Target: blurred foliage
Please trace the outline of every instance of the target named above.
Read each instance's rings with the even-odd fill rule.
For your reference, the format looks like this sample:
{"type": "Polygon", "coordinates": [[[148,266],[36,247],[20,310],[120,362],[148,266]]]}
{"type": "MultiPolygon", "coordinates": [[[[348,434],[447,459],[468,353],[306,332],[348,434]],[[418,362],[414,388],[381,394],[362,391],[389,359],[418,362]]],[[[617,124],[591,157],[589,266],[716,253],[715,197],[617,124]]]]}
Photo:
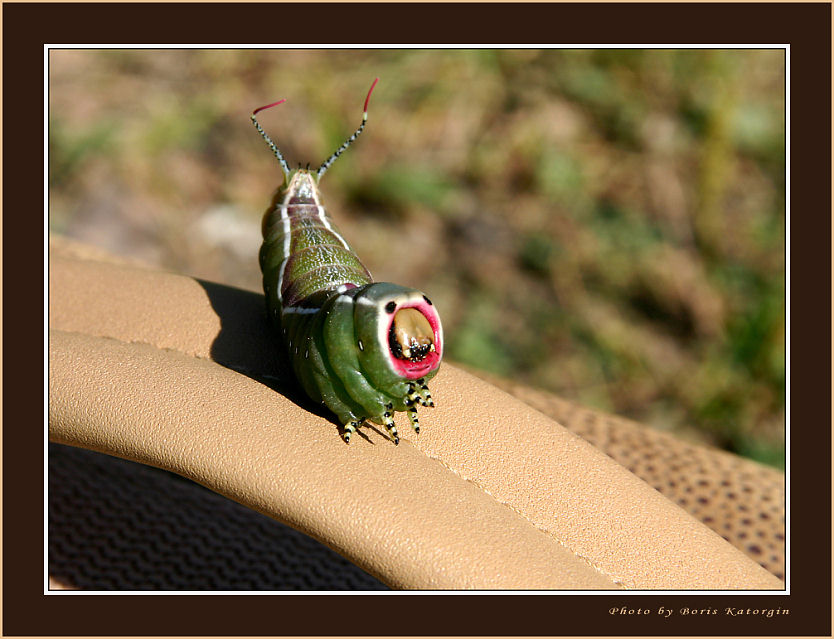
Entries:
{"type": "Polygon", "coordinates": [[[364,95],[374,76],[382,78],[371,101],[368,129],[322,180],[329,212],[377,279],[397,281],[425,289],[443,314],[451,359],[777,465],[784,464],[785,346],[785,59],[779,50],[346,50],[342,51],[242,50],[51,51],[49,70],[50,229],[150,263],[258,291],[259,220],[280,177],[279,168],[248,120],[252,108],[285,97],[289,101],[259,118],[290,162],[318,165],[359,125],[364,95]]]}

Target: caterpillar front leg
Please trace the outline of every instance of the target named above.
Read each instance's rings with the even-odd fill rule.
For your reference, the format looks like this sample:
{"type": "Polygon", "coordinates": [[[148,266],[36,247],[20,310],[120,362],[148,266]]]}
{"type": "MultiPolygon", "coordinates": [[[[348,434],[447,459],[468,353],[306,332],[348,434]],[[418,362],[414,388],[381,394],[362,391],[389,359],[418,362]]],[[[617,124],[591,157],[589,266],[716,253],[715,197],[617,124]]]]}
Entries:
{"type": "Polygon", "coordinates": [[[383,424],[386,428],[391,438],[395,445],[399,445],[399,439],[396,426],[393,419],[393,404],[390,403],[386,405],[386,410],[383,414],[383,424]]]}
{"type": "Polygon", "coordinates": [[[435,405],[427,385],[425,379],[418,380],[419,389],[418,392],[420,396],[422,405],[424,406],[433,407],[435,405]]]}
{"type": "Polygon", "coordinates": [[[406,396],[405,403],[407,407],[416,407],[417,404],[423,402],[422,398],[418,390],[418,385],[414,382],[409,382],[408,388],[406,396]]]}
{"type": "Polygon", "coordinates": [[[419,435],[420,431],[419,421],[416,407],[412,406],[407,409],[407,413],[409,418],[410,423],[415,432],[419,435]]]}
{"type": "Polygon", "coordinates": [[[344,425],[344,430],[343,437],[346,443],[349,445],[352,434],[355,433],[360,423],[356,421],[350,421],[344,425]]]}

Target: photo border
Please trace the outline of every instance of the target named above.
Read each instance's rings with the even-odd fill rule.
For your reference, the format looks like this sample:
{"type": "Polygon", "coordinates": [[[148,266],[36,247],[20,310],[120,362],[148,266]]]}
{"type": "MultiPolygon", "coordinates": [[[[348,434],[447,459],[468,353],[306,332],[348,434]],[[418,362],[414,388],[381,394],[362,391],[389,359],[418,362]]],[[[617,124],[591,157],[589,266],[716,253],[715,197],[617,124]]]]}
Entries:
{"type": "Polygon", "coordinates": [[[31,4],[3,4],[4,161],[3,218],[4,349],[3,510],[3,635],[11,635],[460,635],[830,635],[831,603],[831,367],[831,5],[823,4],[744,3],[740,4],[233,4],[31,4]],[[43,236],[43,214],[28,211],[33,195],[43,191],[43,174],[23,167],[43,167],[43,151],[28,125],[31,106],[43,103],[43,47],[45,43],[159,45],[187,42],[217,46],[307,46],[336,47],[350,43],[403,42],[418,49],[473,39],[471,47],[541,46],[603,43],[681,46],[710,44],[789,45],[791,88],[789,209],[797,223],[790,227],[790,313],[801,330],[790,335],[790,417],[796,434],[790,445],[790,477],[791,527],[800,542],[791,546],[790,595],[722,595],[686,593],[576,595],[563,593],[443,594],[425,592],[418,599],[367,599],[367,595],[178,595],[144,596],[131,594],[58,596],[43,594],[43,491],[42,452],[43,431],[34,425],[30,406],[43,406],[44,398],[30,379],[45,380],[46,359],[32,358],[32,344],[43,343],[43,333],[29,318],[33,308],[44,310],[43,274],[30,265],[41,264],[26,238],[43,236]],[[729,617],[725,615],[618,615],[608,611],[624,606],[631,609],[752,607],[789,609],[789,615],[729,617]]]}

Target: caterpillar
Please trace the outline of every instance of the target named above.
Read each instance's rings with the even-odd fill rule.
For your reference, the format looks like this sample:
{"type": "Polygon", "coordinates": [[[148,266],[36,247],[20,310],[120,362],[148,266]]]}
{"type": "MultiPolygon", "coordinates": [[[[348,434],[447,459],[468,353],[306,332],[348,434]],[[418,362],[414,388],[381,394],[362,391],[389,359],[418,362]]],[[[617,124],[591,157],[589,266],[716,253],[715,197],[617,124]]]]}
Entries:
{"type": "Polygon", "coordinates": [[[387,282],[376,282],[330,219],[322,203],[319,182],[324,173],[364,130],[368,115],[368,103],[379,78],[375,79],[366,97],[360,126],[316,171],[300,167],[292,171],[276,145],[257,122],[256,113],[286,102],[282,100],[254,110],[250,119],[279,162],[284,178],[262,220],[263,241],[259,255],[267,308],[271,322],[281,334],[296,378],[310,398],[325,405],[343,425],[343,439],[347,444],[362,422],[370,421],[384,426],[394,444],[400,443],[393,417],[396,412],[406,412],[416,434],[420,432],[417,405],[435,406],[426,382],[437,374],[443,354],[443,330],[438,312],[427,296],[419,290],[387,282]]]}

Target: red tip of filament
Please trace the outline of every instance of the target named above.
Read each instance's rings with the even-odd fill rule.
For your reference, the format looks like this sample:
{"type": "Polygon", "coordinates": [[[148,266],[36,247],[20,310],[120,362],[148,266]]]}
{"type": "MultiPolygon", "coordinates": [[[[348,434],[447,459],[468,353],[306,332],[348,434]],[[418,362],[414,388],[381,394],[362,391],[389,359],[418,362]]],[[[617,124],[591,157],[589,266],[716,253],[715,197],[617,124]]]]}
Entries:
{"type": "Polygon", "coordinates": [[[363,111],[365,113],[367,113],[368,106],[371,95],[376,85],[379,80],[378,76],[373,82],[372,86],[370,88],[368,93],[364,104],[363,111]]]}
{"type": "Polygon", "coordinates": [[[253,111],[252,115],[256,115],[257,113],[261,111],[281,104],[287,100],[283,99],[276,102],[257,108],[253,111]]]}

